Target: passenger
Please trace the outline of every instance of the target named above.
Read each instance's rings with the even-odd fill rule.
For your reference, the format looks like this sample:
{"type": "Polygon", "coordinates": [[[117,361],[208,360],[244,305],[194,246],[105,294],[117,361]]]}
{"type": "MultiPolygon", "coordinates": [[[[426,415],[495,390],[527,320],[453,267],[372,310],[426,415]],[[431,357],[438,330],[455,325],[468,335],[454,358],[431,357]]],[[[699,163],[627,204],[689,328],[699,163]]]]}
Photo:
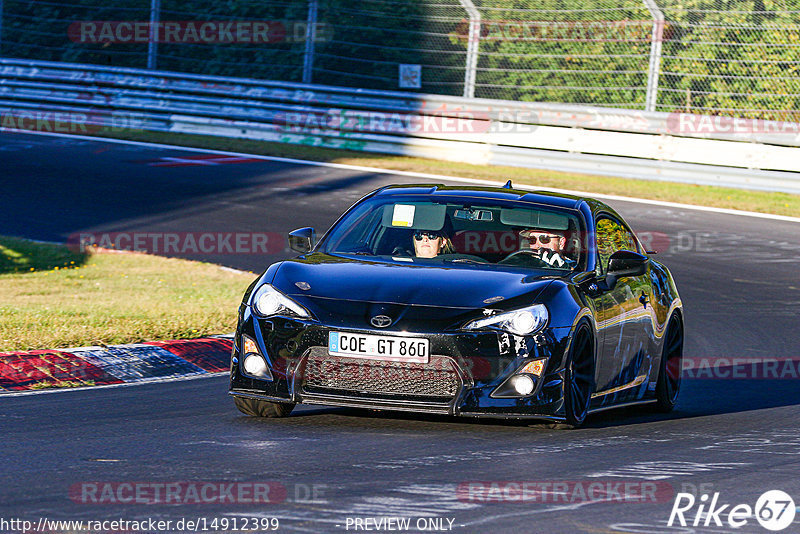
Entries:
{"type": "Polygon", "coordinates": [[[527,229],[520,232],[520,236],[523,240],[521,246],[522,250],[531,250],[541,259],[551,266],[558,268],[571,268],[575,266],[576,262],[565,255],[564,251],[566,244],[566,238],[564,234],[557,231],[537,229],[527,229]]]}
{"type": "Polygon", "coordinates": [[[440,232],[432,231],[415,231],[413,237],[413,243],[415,255],[420,258],[433,258],[442,253],[451,253],[453,248],[448,238],[440,232]]]}

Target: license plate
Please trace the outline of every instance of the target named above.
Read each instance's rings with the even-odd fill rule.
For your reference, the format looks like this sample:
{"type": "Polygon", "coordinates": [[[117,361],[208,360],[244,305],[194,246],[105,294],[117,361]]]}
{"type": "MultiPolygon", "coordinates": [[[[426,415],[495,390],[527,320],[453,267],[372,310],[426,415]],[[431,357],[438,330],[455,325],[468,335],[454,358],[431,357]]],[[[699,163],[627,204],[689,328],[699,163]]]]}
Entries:
{"type": "Polygon", "coordinates": [[[379,360],[398,361],[414,363],[429,363],[429,340],[422,338],[384,336],[339,332],[329,332],[329,354],[379,360]]]}

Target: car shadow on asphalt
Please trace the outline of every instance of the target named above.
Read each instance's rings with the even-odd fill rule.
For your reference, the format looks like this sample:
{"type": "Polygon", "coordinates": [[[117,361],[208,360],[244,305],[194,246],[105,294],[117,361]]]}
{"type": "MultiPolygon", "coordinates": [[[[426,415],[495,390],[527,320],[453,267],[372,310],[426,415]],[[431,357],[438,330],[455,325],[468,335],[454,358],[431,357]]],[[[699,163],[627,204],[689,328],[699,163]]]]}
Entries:
{"type": "MultiPolygon", "coordinates": [[[[658,413],[652,404],[622,407],[591,414],[582,428],[597,428],[624,426],[775,408],[800,405],[799,377],[795,374],[800,366],[800,360],[784,360],[778,368],[767,369],[773,374],[763,374],[749,363],[747,368],[740,366],[724,366],[714,368],[713,373],[683,378],[676,409],[669,413],[658,413]]],[[[471,427],[515,430],[526,427],[536,430],[552,430],[552,425],[548,421],[462,417],[386,410],[376,410],[305,405],[299,407],[286,419],[270,420],[270,424],[313,424],[322,426],[349,427],[373,427],[377,424],[400,428],[407,427],[409,423],[415,423],[415,429],[419,430],[417,423],[428,424],[449,429],[456,424],[463,430],[471,427]]]]}
{"type": "MultiPolygon", "coordinates": [[[[680,393],[676,407],[672,412],[665,414],[655,412],[651,406],[645,405],[614,409],[594,414],[587,420],[587,427],[615,426],[747,412],[751,411],[800,405],[800,378],[790,371],[786,371],[790,366],[784,367],[783,378],[747,378],[742,366],[726,366],[716,368],[714,378],[683,378],[680,393]]],[[[797,371],[800,360],[786,361],[797,371]]],[[[780,370],[777,376],[781,376],[780,370]]]]}

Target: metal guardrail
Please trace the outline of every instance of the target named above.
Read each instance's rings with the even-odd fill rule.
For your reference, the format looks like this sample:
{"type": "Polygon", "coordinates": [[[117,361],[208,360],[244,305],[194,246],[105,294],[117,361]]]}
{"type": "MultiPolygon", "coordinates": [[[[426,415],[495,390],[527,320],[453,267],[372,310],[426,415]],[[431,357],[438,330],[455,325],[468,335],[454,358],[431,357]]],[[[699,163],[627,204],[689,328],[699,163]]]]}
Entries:
{"type": "Polygon", "coordinates": [[[25,129],[26,119],[57,112],[90,130],[94,128],[127,128],[212,135],[501,165],[507,165],[800,193],[800,124],[751,121],[693,115],[643,112],[584,106],[515,102],[353,89],[76,64],[0,59],[0,126],[25,129]]]}

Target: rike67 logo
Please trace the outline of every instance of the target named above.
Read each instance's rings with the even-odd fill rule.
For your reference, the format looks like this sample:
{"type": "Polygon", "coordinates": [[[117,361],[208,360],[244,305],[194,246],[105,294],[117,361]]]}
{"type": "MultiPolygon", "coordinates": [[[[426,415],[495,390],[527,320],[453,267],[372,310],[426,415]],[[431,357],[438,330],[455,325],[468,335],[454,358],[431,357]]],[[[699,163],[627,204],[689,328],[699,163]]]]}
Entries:
{"type": "Polygon", "coordinates": [[[677,493],[667,525],[671,527],[676,523],[684,528],[688,525],[687,521],[696,527],[701,525],[705,527],[715,526],[720,527],[726,526],[737,529],[747,525],[750,520],[755,518],[762,527],[771,531],[782,531],[791,525],[794,520],[796,512],[795,504],[790,495],[780,490],[771,490],[762,494],[757,500],[753,508],[748,504],[739,504],[735,505],[719,503],[719,492],[714,493],[710,499],[708,494],[703,494],[698,500],[692,493],[677,493]]]}

